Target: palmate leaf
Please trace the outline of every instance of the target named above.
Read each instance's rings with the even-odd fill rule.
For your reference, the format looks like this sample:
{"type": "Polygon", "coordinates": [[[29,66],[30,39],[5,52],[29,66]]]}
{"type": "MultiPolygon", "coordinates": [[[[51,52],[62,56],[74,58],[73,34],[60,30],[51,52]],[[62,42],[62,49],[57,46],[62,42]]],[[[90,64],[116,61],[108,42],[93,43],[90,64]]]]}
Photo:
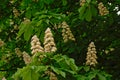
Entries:
{"type": "Polygon", "coordinates": [[[26,71],[28,67],[23,67],[22,69],[18,69],[17,72],[11,77],[14,78],[16,80],[20,80],[22,77],[22,73],[24,73],[26,71]]]}
{"type": "Polygon", "coordinates": [[[70,61],[70,65],[72,70],[76,72],[78,71],[78,68],[76,64],[75,65],[75,60],[71,58],[70,61]]]}
{"type": "Polygon", "coordinates": [[[26,71],[23,72],[22,75],[21,75],[23,80],[38,80],[40,75],[38,74],[40,73],[35,72],[34,68],[33,70],[29,65],[27,69],[26,70],[26,71]]]}
{"type": "Polygon", "coordinates": [[[65,59],[64,60],[69,67],[72,69],[70,70],[77,71],[78,69],[78,68],[75,63],[74,59],[70,58],[66,56],[61,56],[65,59]]]}
{"type": "Polygon", "coordinates": [[[32,22],[26,22],[28,23],[22,22],[19,27],[20,27],[19,30],[18,35],[17,33],[17,38],[19,38],[23,33],[24,36],[24,38],[27,42],[29,40],[33,32],[34,28],[31,23],[32,22]]]}
{"type": "Polygon", "coordinates": [[[38,80],[40,76],[40,74],[34,70],[36,69],[31,67],[34,67],[32,66],[27,66],[25,67],[21,68],[23,69],[18,69],[17,71],[13,76],[14,79],[17,80],[22,80],[20,79],[25,80],[38,80]]]}
{"type": "Polygon", "coordinates": [[[20,74],[21,76],[22,70],[23,69],[18,69],[17,72],[11,77],[15,79],[15,80],[19,80],[21,78],[20,74]]]}
{"type": "Polygon", "coordinates": [[[59,63],[60,67],[60,69],[61,67],[63,71],[65,68],[65,72],[67,69],[67,72],[74,73],[76,73],[78,70],[78,68],[75,63],[74,59],[70,58],[65,55],[55,55],[54,58],[56,61],[58,65],[59,63]]]}

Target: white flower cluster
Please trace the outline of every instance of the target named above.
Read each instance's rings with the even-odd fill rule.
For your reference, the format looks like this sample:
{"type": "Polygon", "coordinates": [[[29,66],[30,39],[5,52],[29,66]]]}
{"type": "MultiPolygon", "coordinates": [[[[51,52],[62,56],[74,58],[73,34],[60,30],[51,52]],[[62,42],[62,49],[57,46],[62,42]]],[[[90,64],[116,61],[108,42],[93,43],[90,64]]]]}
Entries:
{"type": "Polygon", "coordinates": [[[43,53],[48,52],[55,52],[57,50],[56,45],[55,45],[53,36],[51,31],[50,28],[47,28],[45,32],[44,41],[43,45],[44,43],[44,48],[42,47],[40,42],[39,41],[39,40],[36,35],[33,36],[31,40],[31,48],[32,52],[30,52],[34,55],[33,56],[37,53],[40,52],[41,54],[39,56],[39,60],[40,60],[45,57],[46,57],[46,54],[43,53]]]}
{"type": "Polygon", "coordinates": [[[32,63],[31,62],[31,58],[29,54],[24,51],[23,53],[19,48],[15,48],[15,52],[16,54],[19,58],[22,57],[25,63],[26,64],[32,63]]]}
{"type": "Polygon", "coordinates": [[[31,58],[29,54],[25,52],[23,52],[23,59],[25,63],[26,64],[30,64],[31,62],[31,58]]]}
{"type": "Polygon", "coordinates": [[[32,52],[31,52],[33,55],[38,52],[44,52],[43,46],[42,48],[41,45],[39,41],[39,40],[36,35],[34,35],[31,40],[31,48],[32,52]]]}
{"type": "Polygon", "coordinates": [[[47,28],[45,32],[44,41],[44,48],[45,52],[55,52],[57,50],[56,45],[55,45],[53,36],[50,28],[47,28]]]}
{"type": "Polygon", "coordinates": [[[98,63],[96,59],[97,59],[96,52],[97,54],[96,49],[94,43],[95,42],[91,42],[89,45],[86,59],[86,65],[94,66],[98,63]]]}
{"type": "Polygon", "coordinates": [[[30,19],[26,18],[24,18],[24,22],[23,20],[24,24],[26,24],[30,23],[30,19]]]}
{"type": "Polygon", "coordinates": [[[75,41],[75,39],[73,35],[71,30],[70,30],[69,26],[66,22],[62,22],[62,24],[58,26],[58,28],[62,28],[62,34],[64,42],[68,42],[66,41],[71,40],[75,41]]]}
{"type": "Polygon", "coordinates": [[[4,78],[3,76],[2,80],[6,80],[5,76],[4,78]]]}
{"type": "Polygon", "coordinates": [[[21,57],[22,55],[22,53],[19,48],[15,48],[15,52],[18,57],[21,57]]]}
{"type": "Polygon", "coordinates": [[[45,32],[44,41],[44,48],[42,47],[39,41],[39,40],[36,35],[33,36],[31,40],[31,46],[32,54],[34,54],[38,52],[44,53],[45,52],[55,52],[57,49],[55,44],[54,41],[53,35],[50,28],[47,28],[45,32]]]}
{"type": "Polygon", "coordinates": [[[50,72],[50,80],[58,80],[56,76],[53,72],[50,72]]]}
{"type": "Polygon", "coordinates": [[[65,22],[63,22],[62,25],[63,30],[62,31],[62,35],[65,43],[66,42],[69,40],[71,40],[75,41],[75,39],[70,29],[68,24],[65,22]]]}
{"type": "Polygon", "coordinates": [[[44,73],[50,76],[50,80],[58,80],[56,75],[54,75],[56,74],[51,71],[47,71],[44,73]]]}
{"type": "Polygon", "coordinates": [[[18,10],[14,7],[13,8],[13,13],[15,17],[18,17],[20,14],[18,10]]]}
{"type": "Polygon", "coordinates": [[[102,2],[101,1],[98,5],[99,13],[101,16],[109,14],[109,12],[102,2]]]}

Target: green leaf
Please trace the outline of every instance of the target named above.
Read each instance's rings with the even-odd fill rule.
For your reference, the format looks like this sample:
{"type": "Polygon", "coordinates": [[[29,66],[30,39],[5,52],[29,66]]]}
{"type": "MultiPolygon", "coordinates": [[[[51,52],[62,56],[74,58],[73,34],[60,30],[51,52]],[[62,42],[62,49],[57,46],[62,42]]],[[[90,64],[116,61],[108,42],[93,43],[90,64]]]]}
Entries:
{"type": "Polygon", "coordinates": [[[29,40],[32,34],[33,30],[33,25],[32,27],[31,22],[27,22],[26,24],[26,22],[22,22],[20,26],[20,27],[17,37],[18,38],[23,34],[24,34],[24,38],[27,42],[29,40]]]}
{"type": "Polygon", "coordinates": [[[77,71],[78,69],[78,68],[75,64],[75,63],[74,59],[70,58],[69,60],[67,59],[66,61],[69,61],[70,66],[73,71],[77,71]]]}
{"type": "Polygon", "coordinates": [[[48,66],[36,66],[36,72],[42,72],[47,70],[48,68],[48,66]]]}
{"type": "Polygon", "coordinates": [[[21,76],[22,70],[23,69],[18,69],[17,72],[11,77],[14,78],[15,80],[19,80],[21,76]]]}
{"type": "Polygon", "coordinates": [[[44,3],[48,4],[53,3],[54,0],[43,0],[43,4],[44,3]]]}
{"type": "Polygon", "coordinates": [[[84,18],[84,14],[86,10],[86,6],[83,6],[78,9],[79,15],[79,17],[82,21],[84,18]]]}
{"type": "Polygon", "coordinates": [[[38,80],[40,76],[41,75],[33,70],[31,72],[31,79],[34,80],[38,80]]]}
{"type": "Polygon", "coordinates": [[[81,67],[78,67],[78,71],[82,70],[83,68],[83,66],[79,66],[81,67]]]}
{"type": "Polygon", "coordinates": [[[37,22],[36,26],[40,26],[42,24],[43,20],[41,20],[37,22]]]}
{"type": "Polygon", "coordinates": [[[26,71],[23,73],[23,80],[38,80],[39,78],[39,74],[34,72],[34,71],[30,69],[26,71]]]}
{"type": "Polygon", "coordinates": [[[90,6],[89,9],[88,7],[85,14],[85,18],[87,21],[91,21],[92,17],[92,14],[90,6]]]}
{"type": "Polygon", "coordinates": [[[35,72],[35,70],[31,68],[29,67],[31,66],[25,66],[27,67],[23,67],[23,68],[18,70],[13,76],[14,79],[17,80],[21,80],[19,79],[26,80],[38,80],[40,75],[38,74],[40,73],[35,72]]]}
{"type": "Polygon", "coordinates": [[[63,7],[64,6],[68,5],[67,4],[67,0],[62,0],[63,7]]]}
{"type": "Polygon", "coordinates": [[[87,76],[79,75],[74,76],[78,79],[76,80],[87,80],[86,77],[87,76]]]}
{"type": "Polygon", "coordinates": [[[107,80],[106,77],[99,73],[97,74],[99,79],[100,80],[107,80]]]}
{"type": "MultiPolygon", "coordinates": [[[[21,78],[24,78],[28,74],[30,68],[29,67],[23,67],[22,69],[18,69],[17,72],[11,77],[14,78],[15,80],[20,80],[21,78]]],[[[25,79],[28,80],[28,79],[25,79]]],[[[27,77],[27,78],[29,78],[27,77]]],[[[23,79],[24,80],[24,79],[23,79]]],[[[31,79],[30,80],[31,80],[31,79]]]]}
{"type": "Polygon", "coordinates": [[[109,74],[103,71],[99,71],[99,74],[103,75],[106,79],[106,80],[110,80],[112,76],[112,75],[109,74]]]}
{"type": "Polygon", "coordinates": [[[74,71],[75,74],[78,70],[78,68],[75,63],[74,59],[68,57],[64,55],[57,55],[55,56],[54,57],[55,61],[56,59],[57,64],[59,64],[61,68],[64,68],[71,71],[74,71]]]}
{"type": "Polygon", "coordinates": [[[89,8],[91,8],[92,16],[97,16],[97,10],[94,5],[90,5],[92,6],[89,8]]]}
{"type": "Polygon", "coordinates": [[[33,26],[27,26],[26,31],[24,33],[24,38],[27,42],[29,40],[33,32],[33,26]]]}
{"type": "Polygon", "coordinates": [[[18,38],[23,34],[26,29],[25,29],[27,25],[22,22],[19,27],[20,27],[19,30],[18,34],[17,35],[18,38]]]}
{"type": "Polygon", "coordinates": [[[88,74],[88,78],[87,76],[88,79],[86,80],[91,80],[96,77],[96,72],[94,71],[89,73],[88,74]]]}
{"type": "Polygon", "coordinates": [[[31,10],[28,6],[28,8],[25,14],[26,18],[30,19],[31,17],[31,10]]]}
{"type": "Polygon", "coordinates": [[[43,19],[49,17],[46,15],[43,15],[39,16],[39,19],[43,19]]]}
{"type": "Polygon", "coordinates": [[[22,73],[22,80],[32,80],[31,77],[31,70],[29,69],[25,71],[22,73]]]}
{"type": "Polygon", "coordinates": [[[65,72],[64,72],[61,70],[52,66],[51,65],[51,69],[56,73],[59,75],[59,74],[63,77],[65,78],[66,76],[65,72]]]}
{"type": "Polygon", "coordinates": [[[88,4],[89,2],[90,4],[91,0],[86,0],[88,4]]]}
{"type": "Polygon", "coordinates": [[[84,66],[83,68],[87,73],[90,69],[90,67],[88,66],[84,66]]]}
{"type": "Polygon", "coordinates": [[[65,69],[63,69],[63,70],[72,74],[76,74],[76,72],[71,70],[65,69]]]}

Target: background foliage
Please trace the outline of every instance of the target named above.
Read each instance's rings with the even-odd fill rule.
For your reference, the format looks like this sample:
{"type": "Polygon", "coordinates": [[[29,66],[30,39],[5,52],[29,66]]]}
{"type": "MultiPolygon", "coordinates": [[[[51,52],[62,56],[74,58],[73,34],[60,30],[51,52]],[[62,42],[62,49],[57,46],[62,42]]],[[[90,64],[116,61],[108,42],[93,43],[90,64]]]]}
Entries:
{"type": "MultiPolygon", "coordinates": [[[[43,42],[44,34],[44,32],[48,26],[49,27],[51,28],[54,35],[55,41],[58,49],[56,53],[60,53],[74,59],[77,66],[82,67],[83,67],[81,70],[87,67],[84,66],[85,61],[88,44],[92,41],[95,42],[96,47],[97,51],[98,60],[98,64],[96,67],[97,70],[89,70],[85,72],[79,73],[79,71],[78,70],[79,75],[75,75],[79,78],[77,79],[80,80],[79,77],[84,77],[83,74],[87,76],[88,74],[92,74],[92,76],[97,74],[98,73],[94,74],[91,73],[97,72],[101,72],[101,74],[104,74],[104,71],[112,75],[112,79],[111,80],[119,80],[120,78],[120,74],[119,70],[120,64],[119,65],[120,59],[120,37],[120,26],[119,28],[120,22],[120,16],[116,14],[118,12],[114,9],[117,5],[119,8],[120,4],[120,0],[86,0],[88,4],[87,3],[85,7],[80,7],[80,1],[78,0],[25,0],[0,0],[0,36],[1,40],[5,42],[4,46],[0,47],[0,76],[1,79],[4,75],[8,80],[11,80],[11,76],[17,71],[17,68],[21,68],[25,65],[23,59],[18,57],[15,52],[15,48],[19,48],[21,51],[25,51],[29,53],[31,52],[30,49],[30,41],[31,37],[35,34],[39,37],[40,41],[43,42]],[[61,29],[56,29],[54,26],[59,24],[64,21],[66,21],[70,27],[70,28],[72,32],[75,37],[76,41],[69,41],[65,43],[63,41],[61,33],[61,29]],[[98,5],[99,2],[103,2],[103,3],[109,11],[109,15],[102,16],[99,14],[98,5]],[[115,50],[110,50],[113,49],[115,50]]],[[[109,80],[111,79],[100,79],[103,80],[109,80]]]]}

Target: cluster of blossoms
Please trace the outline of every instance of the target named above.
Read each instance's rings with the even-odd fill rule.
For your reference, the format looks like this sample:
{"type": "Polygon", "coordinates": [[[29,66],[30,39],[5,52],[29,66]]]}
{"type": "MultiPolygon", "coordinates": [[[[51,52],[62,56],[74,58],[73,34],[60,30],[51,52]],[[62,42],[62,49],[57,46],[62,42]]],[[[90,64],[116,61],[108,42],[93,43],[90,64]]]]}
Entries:
{"type": "Polygon", "coordinates": [[[25,52],[23,52],[23,59],[25,63],[26,64],[30,64],[31,62],[31,58],[29,54],[25,52]]]}
{"type": "Polygon", "coordinates": [[[80,0],[80,6],[83,6],[86,2],[86,0],[80,0]]]}
{"type": "Polygon", "coordinates": [[[101,1],[98,5],[99,13],[101,16],[109,14],[109,12],[102,2],[101,1]]]}
{"type": "Polygon", "coordinates": [[[38,52],[44,52],[44,50],[42,46],[41,48],[41,44],[39,40],[36,35],[34,35],[31,40],[31,48],[32,52],[31,52],[33,55],[38,52]]]}
{"type": "Polygon", "coordinates": [[[62,30],[62,34],[64,42],[68,42],[66,41],[71,40],[75,41],[75,39],[70,29],[68,24],[65,22],[63,22],[61,27],[64,28],[62,30]]]}
{"type": "Polygon", "coordinates": [[[57,50],[56,45],[55,45],[53,36],[50,28],[47,28],[45,32],[44,41],[44,48],[45,52],[55,52],[57,50]]]}
{"type": "Polygon", "coordinates": [[[21,57],[22,55],[22,53],[19,48],[15,48],[15,52],[18,57],[21,57]]]}
{"type": "MultiPolygon", "coordinates": [[[[73,35],[71,30],[70,30],[69,26],[66,22],[62,22],[62,24],[60,24],[59,23],[58,28],[62,28],[62,34],[64,42],[68,42],[66,41],[71,40],[75,41],[74,35],[73,35]]],[[[55,27],[57,30],[56,26],[55,27]]]]}
{"type": "Polygon", "coordinates": [[[25,63],[26,64],[32,63],[31,62],[31,58],[29,54],[24,51],[23,53],[19,48],[15,48],[15,52],[18,57],[23,57],[23,59],[25,63]]]}
{"type": "Polygon", "coordinates": [[[30,19],[26,18],[25,17],[23,22],[26,24],[28,24],[30,21],[30,19]]]}
{"type": "Polygon", "coordinates": [[[1,48],[4,44],[4,40],[3,42],[0,38],[0,46],[1,48]]]}
{"type": "MultiPolygon", "coordinates": [[[[43,45],[44,43],[44,48],[42,47],[39,41],[39,40],[36,35],[33,36],[31,40],[31,46],[32,54],[34,55],[36,53],[41,52],[39,53],[50,52],[55,52],[57,50],[54,40],[53,35],[50,28],[47,28],[45,32],[44,41],[43,45]]],[[[55,74],[51,71],[47,71],[44,73],[50,76],[50,80],[58,80],[55,74]]],[[[42,54],[39,56],[40,58],[41,59],[47,55],[44,54],[42,54]]]]}
{"type": "Polygon", "coordinates": [[[13,8],[13,13],[15,17],[18,17],[20,14],[18,10],[14,7],[13,8]]]}
{"type": "Polygon", "coordinates": [[[56,75],[56,74],[51,71],[47,71],[44,73],[50,76],[50,80],[58,80],[57,76],[56,75]]]}
{"type": "Polygon", "coordinates": [[[5,76],[4,78],[3,76],[2,80],[6,80],[5,76]]]}
{"type": "Polygon", "coordinates": [[[34,54],[39,52],[42,54],[39,56],[40,58],[41,59],[47,55],[43,54],[45,52],[55,52],[57,50],[56,45],[55,45],[53,36],[50,28],[47,28],[45,32],[44,41],[44,48],[42,47],[40,42],[36,35],[33,36],[31,40],[31,48],[32,52],[31,52],[34,56],[34,54]]]}
{"type": "Polygon", "coordinates": [[[56,45],[55,45],[53,36],[50,28],[47,28],[45,32],[44,41],[44,48],[42,47],[39,41],[39,40],[36,35],[33,36],[31,40],[31,46],[32,54],[34,54],[38,52],[43,52],[41,53],[48,52],[55,52],[57,50],[56,45]]]}
{"type": "Polygon", "coordinates": [[[94,43],[95,42],[91,42],[89,45],[86,59],[86,65],[95,66],[97,64],[97,60],[95,59],[97,59],[96,52],[97,54],[96,49],[94,43]]]}

